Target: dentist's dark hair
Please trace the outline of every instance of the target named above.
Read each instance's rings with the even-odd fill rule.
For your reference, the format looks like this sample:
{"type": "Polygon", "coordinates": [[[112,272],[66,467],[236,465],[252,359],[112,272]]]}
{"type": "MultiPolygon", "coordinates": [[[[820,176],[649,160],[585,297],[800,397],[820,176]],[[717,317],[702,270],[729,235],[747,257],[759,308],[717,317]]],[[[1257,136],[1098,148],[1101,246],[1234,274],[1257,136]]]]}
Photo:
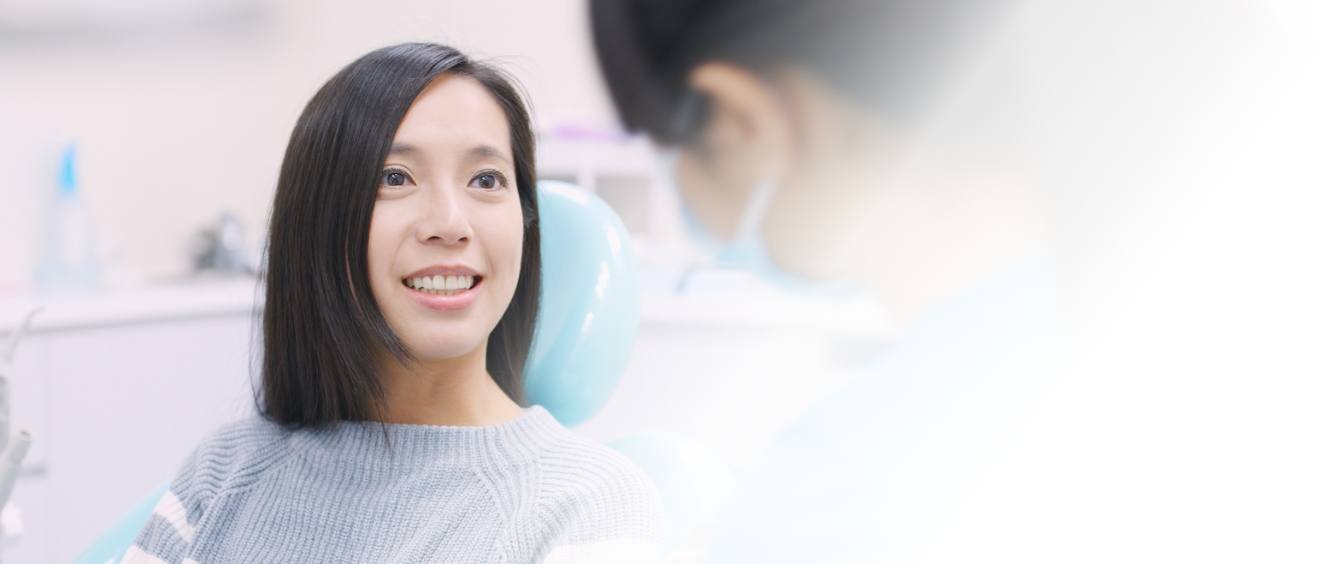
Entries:
{"type": "Polygon", "coordinates": [[[626,129],[645,132],[665,145],[690,142],[703,127],[708,109],[707,100],[687,86],[689,73],[702,63],[716,61],[730,63],[769,78],[777,69],[792,67],[808,71],[838,91],[900,124],[922,114],[951,59],[992,25],[992,20],[1012,0],[590,0],[590,18],[596,53],[605,81],[626,129]]]}
{"type": "Polygon", "coordinates": [[[505,393],[516,402],[523,404],[523,372],[534,332],[541,285],[541,261],[533,134],[525,101],[511,79],[492,66],[472,60],[453,48],[436,44],[410,43],[378,49],[356,60],[334,75],[312,98],[293,127],[281,168],[270,223],[266,257],[263,338],[258,409],[266,418],[292,428],[318,426],[339,421],[380,419],[385,394],[379,376],[380,353],[388,354],[408,366],[416,360],[387,323],[371,291],[367,268],[367,241],[382,168],[400,122],[418,95],[440,75],[460,75],[478,82],[492,95],[507,117],[517,186],[524,222],[521,272],[510,304],[490,335],[485,366],[505,393]]]}

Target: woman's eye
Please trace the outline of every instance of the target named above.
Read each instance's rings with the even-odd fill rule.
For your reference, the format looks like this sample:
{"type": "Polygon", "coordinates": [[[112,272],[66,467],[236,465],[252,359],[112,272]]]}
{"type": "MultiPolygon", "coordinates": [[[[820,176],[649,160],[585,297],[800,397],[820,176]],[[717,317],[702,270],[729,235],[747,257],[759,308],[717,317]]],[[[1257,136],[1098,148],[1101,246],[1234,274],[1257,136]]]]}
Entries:
{"type": "Polygon", "coordinates": [[[478,175],[471,180],[470,185],[485,190],[491,190],[506,187],[506,182],[504,176],[495,172],[486,172],[478,175]]]}
{"type": "Polygon", "coordinates": [[[386,186],[391,186],[393,187],[402,186],[407,183],[408,179],[407,175],[405,173],[398,171],[386,171],[382,177],[382,184],[386,186]]]}

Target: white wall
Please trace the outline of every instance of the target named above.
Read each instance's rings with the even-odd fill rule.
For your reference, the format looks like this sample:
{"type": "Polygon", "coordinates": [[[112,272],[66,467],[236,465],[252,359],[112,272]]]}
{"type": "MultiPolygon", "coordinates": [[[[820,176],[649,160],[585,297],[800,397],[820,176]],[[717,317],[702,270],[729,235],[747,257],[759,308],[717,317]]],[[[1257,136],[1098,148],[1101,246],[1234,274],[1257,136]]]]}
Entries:
{"type": "Polygon", "coordinates": [[[127,284],[184,270],[192,235],[224,209],[233,209],[248,228],[248,239],[255,245],[266,217],[287,135],[304,103],[334,71],[373,48],[404,41],[436,41],[450,44],[480,58],[494,58],[527,86],[539,125],[574,124],[609,128],[614,118],[592,58],[585,3],[579,0],[525,2],[425,0],[343,1],[274,0],[253,3],[259,11],[252,25],[218,29],[170,26],[122,34],[77,28],[69,32],[5,36],[5,8],[0,7],[0,295],[28,285],[36,255],[45,199],[55,186],[57,152],[68,139],[79,144],[81,183],[111,280],[127,284]]]}

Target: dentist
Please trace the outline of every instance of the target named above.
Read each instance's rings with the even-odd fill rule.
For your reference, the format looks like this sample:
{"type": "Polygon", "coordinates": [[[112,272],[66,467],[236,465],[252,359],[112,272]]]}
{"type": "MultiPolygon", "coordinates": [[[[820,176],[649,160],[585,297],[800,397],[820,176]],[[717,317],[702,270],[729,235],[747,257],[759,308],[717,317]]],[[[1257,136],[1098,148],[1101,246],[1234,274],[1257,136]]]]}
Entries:
{"type": "Polygon", "coordinates": [[[977,558],[979,535],[964,535],[969,519],[992,518],[1002,506],[975,501],[985,483],[995,484],[998,452],[1011,446],[1038,398],[1033,377],[1040,375],[1049,283],[1041,269],[1032,193],[1021,183],[975,168],[929,136],[962,70],[995,33],[1002,11],[998,1],[591,0],[591,20],[599,65],[625,128],[647,134],[665,150],[693,240],[706,244],[721,263],[749,270],[786,287],[818,291],[843,283],[864,288],[882,301],[905,333],[898,343],[879,353],[865,375],[809,411],[780,435],[765,462],[745,473],[713,536],[710,558],[715,562],[867,562],[977,558]]]}

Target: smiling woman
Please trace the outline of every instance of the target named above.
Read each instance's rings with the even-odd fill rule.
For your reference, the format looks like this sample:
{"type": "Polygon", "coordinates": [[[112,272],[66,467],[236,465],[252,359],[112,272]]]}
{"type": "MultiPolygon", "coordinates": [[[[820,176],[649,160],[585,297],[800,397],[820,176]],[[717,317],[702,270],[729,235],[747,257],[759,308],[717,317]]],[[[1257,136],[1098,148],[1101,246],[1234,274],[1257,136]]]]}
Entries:
{"type": "Polygon", "coordinates": [[[290,138],[271,220],[263,373],[264,414],[288,426],[315,426],[342,420],[472,424],[507,418],[521,397],[521,376],[535,322],[540,286],[540,260],[533,142],[527,112],[517,91],[496,69],[470,61],[453,49],[427,45],[403,45],[370,53],[333,77],[309,103],[290,138]],[[433,276],[474,275],[479,284],[464,296],[446,297],[409,291],[408,284],[435,287],[433,276]],[[468,376],[425,381],[399,377],[429,367],[468,376]],[[399,404],[414,398],[432,407],[419,414],[399,404]],[[411,382],[431,386],[431,393],[414,388],[402,393],[411,382]],[[296,343],[325,343],[331,347],[300,346],[296,343]],[[468,387],[469,394],[439,388],[468,387]],[[428,304],[449,308],[419,308],[428,304]]]}
{"type": "Polygon", "coordinates": [[[532,133],[523,100],[503,74],[444,45],[406,44],[373,51],[340,71],[313,97],[295,126],[284,160],[270,223],[260,416],[237,422],[210,436],[187,460],[124,561],[129,562],[530,562],[609,549],[611,556],[635,562],[654,557],[658,501],[652,484],[621,455],[567,431],[543,407],[522,403],[522,373],[533,335],[541,277],[532,133]]]}

